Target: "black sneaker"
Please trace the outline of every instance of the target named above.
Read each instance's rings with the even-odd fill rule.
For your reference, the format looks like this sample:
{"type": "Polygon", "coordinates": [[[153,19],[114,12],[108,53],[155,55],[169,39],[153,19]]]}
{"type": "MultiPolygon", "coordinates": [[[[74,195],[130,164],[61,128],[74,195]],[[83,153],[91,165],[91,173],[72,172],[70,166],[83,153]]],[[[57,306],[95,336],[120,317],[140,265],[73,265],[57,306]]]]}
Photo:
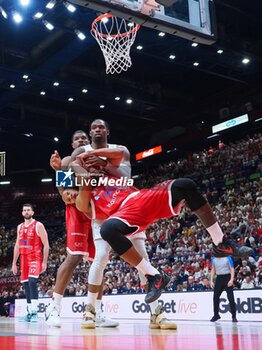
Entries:
{"type": "Polygon", "coordinates": [[[232,255],[233,256],[242,258],[250,256],[253,254],[253,249],[249,247],[245,246],[241,246],[239,245],[233,240],[224,236],[223,239],[222,243],[220,243],[217,245],[213,245],[213,251],[215,256],[220,257],[224,257],[232,255]]]}
{"type": "Polygon", "coordinates": [[[211,320],[209,321],[214,322],[220,319],[221,317],[218,315],[214,315],[211,319],[211,320]]]}
{"type": "Polygon", "coordinates": [[[161,270],[160,274],[159,274],[152,276],[148,275],[146,276],[148,280],[148,290],[147,294],[145,298],[145,302],[147,303],[151,303],[159,298],[162,292],[169,282],[170,281],[170,277],[163,272],[161,270]]]}
{"type": "Polygon", "coordinates": [[[237,317],[233,317],[232,320],[232,322],[237,323],[239,321],[235,318],[237,317]]]}

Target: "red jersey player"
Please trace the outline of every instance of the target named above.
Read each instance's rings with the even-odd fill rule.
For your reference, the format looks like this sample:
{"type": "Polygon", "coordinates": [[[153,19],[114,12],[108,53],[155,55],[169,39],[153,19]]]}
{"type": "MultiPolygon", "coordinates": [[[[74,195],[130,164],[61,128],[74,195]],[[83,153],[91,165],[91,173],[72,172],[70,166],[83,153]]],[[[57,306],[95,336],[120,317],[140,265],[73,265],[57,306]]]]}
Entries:
{"type": "Polygon", "coordinates": [[[27,315],[20,321],[31,322],[38,322],[37,307],[38,295],[37,284],[39,275],[46,271],[49,247],[48,237],[44,225],[33,218],[34,213],[32,204],[24,204],[22,210],[22,215],[24,218],[24,222],[17,226],[17,238],[14,250],[12,269],[13,273],[17,275],[17,261],[20,254],[21,282],[24,288],[27,301],[27,315]]]}
{"type": "MultiPolygon", "coordinates": [[[[249,247],[237,245],[232,239],[225,237],[214,215],[210,206],[206,200],[197,189],[196,184],[190,179],[184,178],[162,182],[150,189],[138,190],[124,186],[121,191],[117,186],[109,188],[106,186],[97,187],[93,189],[90,185],[86,186],[85,191],[79,191],[76,201],[77,209],[90,214],[92,205],[93,218],[104,220],[107,215],[107,218],[102,225],[100,232],[102,238],[108,242],[115,252],[130,264],[134,266],[148,277],[149,284],[148,291],[145,301],[149,303],[157,299],[160,295],[165,285],[165,276],[153,270],[149,263],[138,253],[126,236],[143,230],[152,223],[160,219],[170,217],[179,213],[181,207],[186,203],[191,210],[197,215],[211,236],[214,244],[214,252],[220,256],[226,256],[231,255],[244,257],[252,254],[253,250],[249,247]]],[[[93,155],[107,158],[113,166],[119,166],[123,155],[123,150],[117,148],[112,150],[106,148],[90,151],[78,156],[78,161],[74,162],[74,171],[79,174],[83,173],[82,167],[85,167],[85,158],[93,155]]]]}

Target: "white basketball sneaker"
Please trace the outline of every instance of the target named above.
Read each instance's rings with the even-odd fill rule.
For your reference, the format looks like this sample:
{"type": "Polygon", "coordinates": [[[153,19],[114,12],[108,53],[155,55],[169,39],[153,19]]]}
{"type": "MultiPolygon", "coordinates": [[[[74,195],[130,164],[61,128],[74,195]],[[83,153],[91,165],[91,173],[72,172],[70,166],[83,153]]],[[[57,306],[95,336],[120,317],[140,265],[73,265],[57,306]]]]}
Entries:
{"type": "Polygon", "coordinates": [[[61,322],[60,315],[61,307],[55,303],[51,303],[46,309],[45,314],[45,320],[47,325],[54,327],[61,327],[61,322]]]}
{"type": "Polygon", "coordinates": [[[95,309],[92,304],[87,304],[86,307],[85,311],[83,315],[83,318],[81,327],[87,329],[92,329],[96,328],[95,320],[96,318],[96,314],[95,309]]]}
{"type": "Polygon", "coordinates": [[[96,327],[109,327],[113,328],[114,327],[118,327],[119,325],[119,323],[118,322],[107,317],[103,314],[102,310],[96,313],[96,317],[95,322],[96,327]]]}

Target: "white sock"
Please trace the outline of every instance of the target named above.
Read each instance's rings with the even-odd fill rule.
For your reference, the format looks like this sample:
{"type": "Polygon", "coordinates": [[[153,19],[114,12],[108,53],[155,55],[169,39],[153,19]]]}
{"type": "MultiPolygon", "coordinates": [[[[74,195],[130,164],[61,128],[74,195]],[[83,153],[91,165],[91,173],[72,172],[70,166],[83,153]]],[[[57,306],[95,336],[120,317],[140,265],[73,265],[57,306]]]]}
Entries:
{"type": "Polygon", "coordinates": [[[160,273],[159,272],[159,271],[152,266],[148,261],[143,258],[140,263],[136,266],[137,270],[142,272],[145,275],[149,275],[153,276],[160,273]]]}
{"type": "Polygon", "coordinates": [[[101,309],[102,304],[102,300],[101,299],[99,300],[97,299],[95,303],[96,314],[97,313],[99,312],[102,313],[102,307],[101,309]]]}
{"type": "Polygon", "coordinates": [[[155,314],[156,309],[158,306],[159,305],[158,300],[155,301],[149,304],[151,309],[151,313],[154,314],[155,314]]]}
{"type": "Polygon", "coordinates": [[[31,303],[27,303],[27,307],[28,313],[30,313],[31,315],[32,311],[32,304],[31,303]]]}
{"type": "Polygon", "coordinates": [[[32,309],[32,313],[36,313],[37,311],[38,299],[31,299],[32,309]]]}
{"type": "Polygon", "coordinates": [[[98,294],[98,291],[97,293],[93,293],[88,291],[88,302],[86,303],[91,304],[92,304],[95,309],[96,306],[96,302],[98,294]]]}
{"type": "Polygon", "coordinates": [[[52,301],[56,304],[60,306],[61,304],[61,300],[62,302],[63,295],[61,295],[57,293],[53,292],[52,301]]]}
{"type": "Polygon", "coordinates": [[[215,245],[217,245],[222,242],[224,234],[223,233],[218,223],[217,222],[208,228],[207,229],[215,245]]]}

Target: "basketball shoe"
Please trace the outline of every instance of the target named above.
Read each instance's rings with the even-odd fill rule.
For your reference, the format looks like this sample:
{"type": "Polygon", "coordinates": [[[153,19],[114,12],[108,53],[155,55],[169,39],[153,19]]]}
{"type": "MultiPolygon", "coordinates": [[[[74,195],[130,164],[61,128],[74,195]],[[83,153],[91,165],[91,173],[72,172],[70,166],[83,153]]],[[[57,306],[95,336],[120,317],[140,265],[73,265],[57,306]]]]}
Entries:
{"type": "Polygon", "coordinates": [[[92,304],[87,304],[85,310],[84,315],[83,313],[83,318],[81,327],[87,329],[92,329],[96,328],[96,314],[95,309],[92,304]]]}
{"type": "Polygon", "coordinates": [[[147,303],[151,303],[159,298],[162,293],[162,292],[169,282],[170,281],[170,277],[163,272],[161,270],[160,273],[153,276],[149,275],[146,276],[148,280],[148,291],[146,296],[145,297],[145,302],[147,303]]]}
{"type": "Polygon", "coordinates": [[[164,313],[163,307],[160,305],[158,305],[157,309],[156,307],[155,313],[151,315],[149,327],[151,329],[172,329],[176,330],[177,329],[177,325],[173,322],[165,318],[164,313]]]}
{"type": "Polygon", "coordinates": [[[213,244],[213,252],[216,257],[220,257],[233,256],[243,258],[243,257],[247,257],[253,254],[253,249],[249,247],[245,246],[241,246],[236,243],[235,241],[230,238],[224,236],[222,242],[217,245],[213,244]]]}
{"type": "Polygon", "coordinates": [[[29,310],[27,306],[27,314],[23,317],[19,318],[19,322],[30,322],[31,316],[31,312],[30,314],[29,310]]]}
{"type": "Polygon", "coordinates": [[[95,323],[96,327],[112,328],[120,326],[118,322],[107,317],[106,317],[102,311],[103,310],[98,310],[100,311],[96,312],[96,316],[95,323]]]}
{"type": "Polygon", "coordinates": [[[35,323],[39,321],[39,319],[38,315],[36,311],[34,311],[31,313],[30,322],[31,323],[35,323]]]}
{"type": "Polygon", "coordinates": [[[46,309],[45,314],[45,320],[47,325],[53,327],[61,327],[61,322],[60,315],[61,307],[57,304],[53,302],[51,302],[46,309]]]}

